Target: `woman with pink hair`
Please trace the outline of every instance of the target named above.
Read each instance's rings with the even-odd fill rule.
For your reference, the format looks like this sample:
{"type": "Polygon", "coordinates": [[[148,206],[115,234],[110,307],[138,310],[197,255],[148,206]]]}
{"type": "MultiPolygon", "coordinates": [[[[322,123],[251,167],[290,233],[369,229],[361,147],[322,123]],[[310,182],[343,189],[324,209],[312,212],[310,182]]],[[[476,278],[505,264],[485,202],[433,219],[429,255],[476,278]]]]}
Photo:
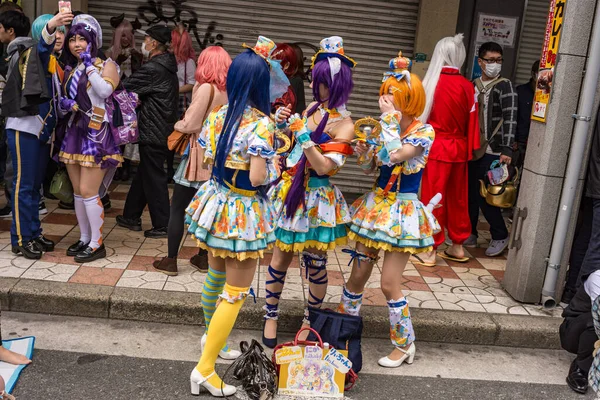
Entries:
{"type": "MultiPolygon", "coordinates": [[[[191,103],[191,97],[195,82],[195,75],[196,65],[195,61],[196,57],[191,37],[181,21],[172,31],[171,49],[176,58],[178,70],[177,74],[179,82],[179,118],[183,117],[184,113],[191,103]]],[[[173,178],[174,174],[173,166],[175,153],[172,150],[167,157],[167,165],[169,181],[173,178]]]]}
{"type": "Polygon", "coordinates": [[[121,79],[129,76],[141,66],[143,57],[141,53],[135,49],[135,40],[132,23],[124,19],[116,28],[113,34],[110,48],[106,51],[106,55],[116,61],[120,68],[121,75],[121,79]]]}
{"type": "MultiPolygon", "coordinates": [[[[160,260],[155,261],[154,265],[157,270],[169,275],[177,275],[177,256],[183,233],[185,209],[202,183],[210,178],[210,172],[202,169],[203,160],[194,159],[197,154],[198,136],[202,128],[204,120],[215,107],[227,103],[226,84],[227,73],[232,60],[226,51],[217,45],[208,48],[202,52],[198,59],[198,66],[195,71],[192,101],[184,117],[175,124],[175,130],[190,135],[188,147],[183,156],[174,178],[175,184],[170,213],[170,219],[168,227],[168,256],[160,260]]],[[[191,262],[204,273],[208,269],[207,252],[201,249],[201,254],[193,257],[191,262]]]]}

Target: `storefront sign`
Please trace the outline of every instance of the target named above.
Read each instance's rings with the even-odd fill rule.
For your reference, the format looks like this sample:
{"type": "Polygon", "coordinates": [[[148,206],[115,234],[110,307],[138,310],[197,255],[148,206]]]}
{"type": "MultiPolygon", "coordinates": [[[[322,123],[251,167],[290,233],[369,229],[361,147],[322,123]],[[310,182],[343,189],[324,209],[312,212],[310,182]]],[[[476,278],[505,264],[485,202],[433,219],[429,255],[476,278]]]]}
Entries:
{"type": "Polygon", "coordinates": [[[532,111],[532,120],[544,123],[546,122],[547,108],[550,101],[552,88],[554,71],[563,24],[564,11],[566,4],[566,0],[551,0],[546,29],[544,43],[540,60],[540,68],[538,73],[536,89],[532,111]]]}
{"type": "Polygon", "coordinates": [[[514,17],[509,17],[485,14],[479,14],[479,19],[476,39],[476,43],[495,42],[504,47],[514,47],[516,35],[518,30],[518,18],[514,17]]]}

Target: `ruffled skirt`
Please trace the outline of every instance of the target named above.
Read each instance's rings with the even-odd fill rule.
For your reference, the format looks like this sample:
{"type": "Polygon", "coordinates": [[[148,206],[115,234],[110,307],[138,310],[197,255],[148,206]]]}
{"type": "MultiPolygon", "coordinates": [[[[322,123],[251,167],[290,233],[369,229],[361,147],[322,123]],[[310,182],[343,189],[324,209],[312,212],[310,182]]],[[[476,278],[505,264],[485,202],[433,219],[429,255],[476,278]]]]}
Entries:
{"type": "Polygon", "coordinates": [[[100,131],[89,129],[83,132],[75,126],[67,128],[61,147],[59,155],[59,160],[66,164],[78,164],[85,167],[118,168],[123,160],[120,149],[115,143],[108,123],[104,122],[100,131]]]}
{"type": "Polygon", "coordinates": [[[349,237],[369,247],[388,251],[407,252],[411,254],[432,251],[434,242],[433,235],[440,231],[440,226],[433,214],[420,202],[416,194],[412,193],[389,193],[385,196],[381,187],[365,194],[355,201],[350,208],[352,219],[349,225],[349,237]]]}
{"type": "Polygon", "coordinates": [[[291,184],[291,179],[283,179],[269,191],[269,196],[279,216],[275,233],[277,239],[276,246],[284,251],[295,252],[310,248],[324,251],[333,250],[336,246],[346,244],[348,239],[347,224],[350,220],[350,210],[340,190],[330,183],[328,178],[311,177],[305,195],[306,206],[300,204],[294,215],[290,218],[286,214],[284,203],[291,184]]]}
{"type": "Polygon", "coordinates": [[[270,249],[275,241],[275,225],[276,213],[268,199],[261,197],[257,192],[228,188],[210,179],[200,187],[186,210],[186,223],[188,227],[188,231],[196,240],[198,246],[211,252],[213,256],[224,258],[235,258],[241,261],[251,258],[255,259],[264,257],[264,251],[270,249]]]}

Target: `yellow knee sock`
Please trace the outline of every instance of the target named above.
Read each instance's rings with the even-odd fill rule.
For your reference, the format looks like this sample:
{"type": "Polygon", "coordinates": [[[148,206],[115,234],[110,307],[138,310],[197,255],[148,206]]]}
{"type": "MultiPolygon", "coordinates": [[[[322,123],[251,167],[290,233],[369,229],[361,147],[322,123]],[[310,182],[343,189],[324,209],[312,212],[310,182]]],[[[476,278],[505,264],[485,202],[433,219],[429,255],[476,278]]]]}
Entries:
{"type": "MultiPolygon", "coordinates": [[[[214,373],[215,369],[215,365],[219,352],[224,346],[237,318],[239,312],[246,298],[249,288],[242,288],[231,286],[226,283],[223,292],[224,297],[215,311],[210,324],[210,329],[202,355],[196,368],[205,378],[214,373]]],[[[207,381],[212,385],[218,388],[221,388],[222,380],[215,374],[207,381]]]]}

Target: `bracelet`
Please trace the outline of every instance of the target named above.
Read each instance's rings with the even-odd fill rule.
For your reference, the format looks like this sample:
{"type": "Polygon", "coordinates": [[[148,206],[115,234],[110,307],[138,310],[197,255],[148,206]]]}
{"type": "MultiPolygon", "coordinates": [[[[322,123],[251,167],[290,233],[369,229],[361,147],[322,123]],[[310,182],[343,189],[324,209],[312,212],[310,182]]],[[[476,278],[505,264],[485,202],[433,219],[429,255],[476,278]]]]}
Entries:
{"type": "Polygon", "coordinates": [[[287,127],[287,123],[285,120],[281,122],[282,123],[276,122],[276,128],[280,130],[285,129],[287,127]]]}
{"type": "Polygon", "coordinates": [[[296,137],[296,139],[300,144],[305,143],[311,140],[310,136],[308,133],[304,132],[296,137]]]}
{"type": "Polygon", "coordinates": [[[309,140],[300,144],[302,149],[306,150],[307,149],[313,147],[317,146],[316,145],[312,140],[309,140]]]}

